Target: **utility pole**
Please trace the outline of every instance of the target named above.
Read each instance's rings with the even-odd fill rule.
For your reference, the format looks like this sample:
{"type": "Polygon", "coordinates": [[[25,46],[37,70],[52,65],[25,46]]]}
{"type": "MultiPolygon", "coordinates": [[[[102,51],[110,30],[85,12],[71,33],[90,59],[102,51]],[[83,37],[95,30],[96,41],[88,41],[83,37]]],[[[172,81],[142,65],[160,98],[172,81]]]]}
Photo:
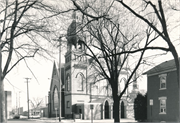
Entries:
{"type": "Polygon", "coordinates": [[[16,93],[16,114],[18,114],[18,107],[17,109],[18,105],[17,96],[17,91],[16,93]]]}
{"type": "Polygon", "coordinates": [[[61,37],[59,37],[59,122],[61,122],[61,37]]]}
{"type": "Polygon", "coordinates": [[[20,95],[21,91],[19,91],[19,109],[18,110],[20,116],[20,95]]]}
{"type": "Polygon", "coordinates": [[[59,122],[61,122],[61,40],[62,42],[61,37],[58,38],[60,39],[54,39],[54,41],[59,41],[59,122]]]}
{"type": "Polygon", "coordinates": [[[49,96],[45,96],[45,106],[47,106],[48,100],[47,101],[48,97],[49,96]]]}
{"type": "Polygon", "coordinates": [[[26,79],[27,87],[27,98],[28,110],[28,120],[29,118],[29,89],[28,85],[29,81],[31,78],[24,78],[26,79]]]}

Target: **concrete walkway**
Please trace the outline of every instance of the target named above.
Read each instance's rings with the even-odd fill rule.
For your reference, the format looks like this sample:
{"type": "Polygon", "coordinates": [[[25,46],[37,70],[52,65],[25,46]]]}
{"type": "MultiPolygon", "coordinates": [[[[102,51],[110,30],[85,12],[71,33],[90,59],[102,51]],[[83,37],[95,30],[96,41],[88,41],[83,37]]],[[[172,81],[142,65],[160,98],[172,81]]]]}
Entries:
{"type": "MultiPolygon", "coordinates": [[[[64,119],[60,121],[63,123],[75,123],[73,122],[78,123],[92,123],[92,121],[90,120],[82,120],[78,119],[74,120],[68,120],[64,119]]],[[[57,123],[59,122],[57,118],[57,120],[54,118],[43,118],[39,119],[33,119],[36,120],[44,122],[51,123],[53,122],[54,123],[54,122],[57,123]]],[[[114,123],[114,120],[112,119],[107,119],[103,120],[93,120],[93,123],[114,123]]],[[[120,119],[120,122],[133,123],[135,123],[138,122],[133,119],[120,119]]]]}

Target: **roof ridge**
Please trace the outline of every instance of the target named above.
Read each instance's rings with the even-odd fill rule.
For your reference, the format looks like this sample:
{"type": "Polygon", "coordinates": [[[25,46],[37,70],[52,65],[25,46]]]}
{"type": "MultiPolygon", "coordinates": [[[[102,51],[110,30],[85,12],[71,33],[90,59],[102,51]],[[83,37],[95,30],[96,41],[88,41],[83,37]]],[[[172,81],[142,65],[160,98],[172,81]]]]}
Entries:
{"type": "MultiPolygon", "coordinates": [[[[148,74],[156,73],[165,71],[166,70],[170,70],[176,68],[176,67],[174,59],[170,59],[172,60],[165,61],[161,63],[150,69],[144,73],[143,74],[143,75],[148,74]]],[[[180,61],[180,56],[179,59],[180,61]]]]}

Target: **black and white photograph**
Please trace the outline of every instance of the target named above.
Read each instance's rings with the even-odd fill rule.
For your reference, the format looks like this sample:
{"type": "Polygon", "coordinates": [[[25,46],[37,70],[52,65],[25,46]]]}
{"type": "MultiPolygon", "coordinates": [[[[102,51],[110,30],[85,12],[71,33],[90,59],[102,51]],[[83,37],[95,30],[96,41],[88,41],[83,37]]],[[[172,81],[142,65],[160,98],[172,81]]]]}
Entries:
{"type": "Polygon", "coordinates": [[[180,0],[0,0],[0,123],[86,123],[144,123],[150,122],[173,123],[180,122],[180,0]]]}

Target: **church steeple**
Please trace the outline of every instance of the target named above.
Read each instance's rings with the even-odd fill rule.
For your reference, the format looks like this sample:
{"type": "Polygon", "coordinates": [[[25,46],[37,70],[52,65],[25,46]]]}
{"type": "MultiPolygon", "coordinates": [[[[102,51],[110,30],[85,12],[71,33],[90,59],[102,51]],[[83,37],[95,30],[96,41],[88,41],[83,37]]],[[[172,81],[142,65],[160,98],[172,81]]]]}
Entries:
{"type": "Polygon", "coordinates": [[[84,38],[83,37],[82,31],[77,30],[80,29],[81,29],[80,26],[80,16],[77,16],[77,12],[75,10],[72,15],[72,21],[69,27],[68,26],[67,34],[67,38],[68,44],[67,42],[68,51],[77,50],[85,50],[84,43],[83,45],[82,41],[85,42],[84,38]]]}
{"type": "Polygon", "coordinates": [[[68,28],[67,33],[67,43],[68,41],[67,45],[68,49],[66,55],[65,54],[66,59],[66,63],[74,61],[84,62],[83,63],[87,62],[87,59],[85,55],[85,38],[83,34],[83,32],[81,26],[82,23],[80,23],[80,13],[77,13],[75,10],[72,14],[72,21],[68,28]]]}

